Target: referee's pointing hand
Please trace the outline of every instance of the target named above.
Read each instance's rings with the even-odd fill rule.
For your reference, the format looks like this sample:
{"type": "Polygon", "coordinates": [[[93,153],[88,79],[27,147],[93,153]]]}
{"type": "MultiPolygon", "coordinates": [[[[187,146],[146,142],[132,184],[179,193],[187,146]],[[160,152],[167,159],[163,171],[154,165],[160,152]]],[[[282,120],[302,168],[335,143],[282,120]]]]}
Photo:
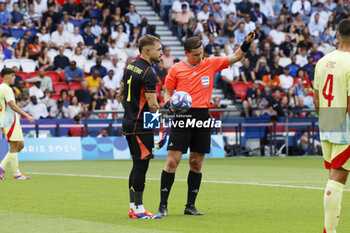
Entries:
{"type": "Polygon", "coordinates": [[[246,40],[244,40],[248,43],[250,43],[254,41],[255,37],[255,32],[254,31],[250,31],[246,37],[246,40]]]}

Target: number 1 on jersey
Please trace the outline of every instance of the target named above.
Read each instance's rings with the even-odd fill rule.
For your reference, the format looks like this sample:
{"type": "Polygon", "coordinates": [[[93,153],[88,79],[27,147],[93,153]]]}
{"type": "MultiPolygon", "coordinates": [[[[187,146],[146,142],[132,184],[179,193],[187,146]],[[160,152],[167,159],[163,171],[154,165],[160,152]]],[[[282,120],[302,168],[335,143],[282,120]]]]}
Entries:
{"type": "Polygon", "coordinates": [[[128,88],[128,92],[127,101],[130,102],[131,98],[131,88],[132,74],[128,80],[127,79],[128,88]]]}
{"type": "Polygon", "coordinates": [[[326,82],[322,91],[322,93],[325,99],[328,100],[328,107],[331,107],[331,102],[334,98],[334,96],[332,96],[333,86],[333,76],[332,74],[328,74],[326,82]],[[329,84],[328,94],[326,94],[327,88],[329,84]]]}

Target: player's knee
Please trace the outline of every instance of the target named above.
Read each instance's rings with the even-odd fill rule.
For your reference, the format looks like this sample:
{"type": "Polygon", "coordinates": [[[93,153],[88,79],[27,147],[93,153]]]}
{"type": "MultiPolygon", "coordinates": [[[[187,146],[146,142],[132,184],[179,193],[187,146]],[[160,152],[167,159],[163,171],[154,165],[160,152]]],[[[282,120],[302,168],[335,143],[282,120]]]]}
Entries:
{"type": "Polygon", "coordinates": [[[248,107],[248,103],[245,99],[242,104],[243,108],[247,108],[248,107]]]}
{"type": "Polygon", "coordinates": [[[195,172],[200,173],[201,171],[202,164],[202,160],[195,158],[191,158],[189,161],[191,170],[195,172]]]}
{"type": "Polygon", "coordinates": [[[24,142],[19,142],[17,148],[18,152],[20,152],[24,147],[24,142]]]}
{"type": "Polygon", "coordinates": [[[18,144],[15,142],[10,141],[9,143],[10,145],[10,150],[9,148],[10,153],[17,153],[18,151],[18,144]]]}
{"type": "Polygon", "coordinates": [[[168,172],[175,172],[176,169],[179,163],[179,162],[175,160],[177,159],[169,158],[168,158],[166,164],[166,169],[164,169],[168,172]]]}
{"type": "Polygon", "coordinates": [[[134,160],[134,165],[135,173],[141,174],[145,175],[147,172],[149,165],[149,160],[134,160]]]}

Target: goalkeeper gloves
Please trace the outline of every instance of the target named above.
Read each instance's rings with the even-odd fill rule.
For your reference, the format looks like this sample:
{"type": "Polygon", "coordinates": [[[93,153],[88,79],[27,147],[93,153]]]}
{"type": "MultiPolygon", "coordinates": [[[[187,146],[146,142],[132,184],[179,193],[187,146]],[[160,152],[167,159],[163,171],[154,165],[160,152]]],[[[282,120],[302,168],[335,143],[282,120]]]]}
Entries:
{"type": "Polygon", "coordinates": [[[164,126],[162,125],[159,131],[159,138],[157,142],[156,143],[156,147],[158,150],[162,148],[165,144],[167,142],[167,138],[168,132],[164,126]]]}

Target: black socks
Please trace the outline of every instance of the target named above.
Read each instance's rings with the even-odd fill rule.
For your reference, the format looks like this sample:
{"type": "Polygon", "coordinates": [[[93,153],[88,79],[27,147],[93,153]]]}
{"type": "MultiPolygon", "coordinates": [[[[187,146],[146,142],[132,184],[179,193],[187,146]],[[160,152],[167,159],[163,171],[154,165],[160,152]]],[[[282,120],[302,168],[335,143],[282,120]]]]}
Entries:
{"type": "Polygon", "coordinates": [[[197,195],[199,191],[200,185],[201,183],[202,173],[196,173],[192,171],[189,171],[188,180],[187,178],[188,186],[188,194],[186,207],[188,207],[195,204],[195,202],[197,195]]]}
{"type": "Polygon", "coordinates": [[[167,205],[167,203],[170,191],[173,184],[174,183],[175,173],[167,173],[167,172],[163,170],[162,172],[161,179],[161,199],[160,204],[163,205],[167,205]]]}

